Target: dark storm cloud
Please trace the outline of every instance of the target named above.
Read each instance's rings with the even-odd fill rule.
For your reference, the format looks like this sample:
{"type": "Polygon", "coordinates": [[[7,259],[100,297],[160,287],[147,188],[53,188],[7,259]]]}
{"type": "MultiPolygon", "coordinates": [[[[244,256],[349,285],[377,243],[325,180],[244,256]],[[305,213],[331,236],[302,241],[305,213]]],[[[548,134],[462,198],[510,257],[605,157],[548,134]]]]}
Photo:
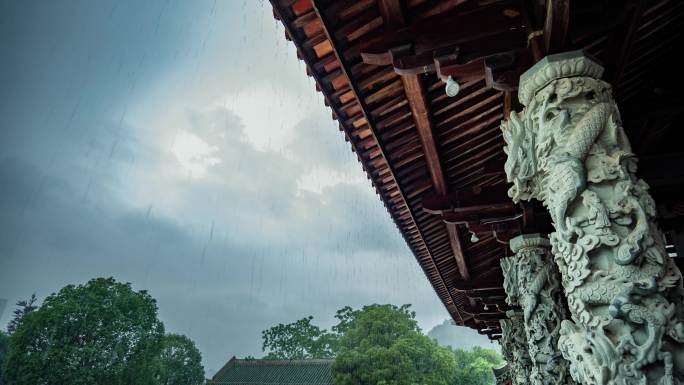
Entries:
{"type": "MultiPolygon", "coordinates": [[[[326,166],[334,170],[344,167],[350,158],[332,155],[342,146],[328,147],[314,139],[325,137],[310,128],[315,124],[309,117],[295,127],[298,145],[301,150],[289,155],[274,151],[258,150],[244,140],[244,128],[239,119],[229,109],[217,108],[204,112],[192,111],[188,113],[191,125],[188,129],[215,147],[211,155],[218,163],[207,167],[207,177],[175,187],[178,192],[196,200],[193,210],[204,216],[216,216],[215,231],[220,221],[225,227],[234,224],[234,215],[240,215],[240,239],[261,243],[258,239],[269,239],[273,246],[295,249],[314,248],[322,253],[337,252],[351,253],[374,250],[407,253],[402,242],[394,242],[394,230],[388,224],[387,215],[380,210],[379,200],[372,192],[369,185],[361,184],[338,183],[333,187],[324,187],[322,195],[298,189],[297,179],[314,167],[326,166]],[[302,147],[298,138],[312,136],[309,147],[302,147]],[[324,238],[309,236],[327,228],[324,238]],[[215,196],[231,197],[231,200],[214,200],[215,196]]],[[[297,147],[291,144],[285,148],[297,147]]]]}
{"type": "MultiPolygon", "coordinates": [[[[347,304],[359,305],[376,301],[413,302],[404,290],[426,286],[423,281],[406,284],[410,279],[422,279],[374,194],[364,185],[339,184],[325,188],[323,194],[298,191],[295,182],[299,160],[289,160],[277,152],[255,150],[250,144],[236,139],[221,141],[220,137],[241,138],[240,122],[228,111],[211,110],[202,116],[192,112],[192,128],[217,145],[216,156],[222,163],[209,168],[209,178],[163,181],[148,170],[160,162],[175,168],[174,160],[133,135],[119,145],[122,155],[107,172],[92,171],[86,188],[82,178],[63,178],[12,157],[0,160],[0,207],[7,215],[0,217],[0,252],[4,256],[2,288],[10,298],[20,298],[30,292],[46,294],[68,283],[81,282],[93,276],[110,275],[150,290],[159,301],[161,315],[169,328],[190,334],[204,351],[209,370],[218,367],[227,354],[259,354],[259,332],[270,325],[312,314],[329,322],[336,309],[347,304]],[[128,207],[125,196],[118,195],[129,181],[119,174],[128,174],[128,158],[146,159],[147,166],[139,165],[146,182],[161,194],[169,188],[184,205],[179,217],[194,213],[188,222],[158,214],[152,201],[148,207],[128,207]],[[216,128],[216,138],[203,131],[216,128]]],[[[108,146],[94,146],[93,153],[109,153],[108,146]]],[[[88,168],[74,160],[74,169],[88,168]]]]}
{"type": "MultiPolygon", "coordinates": [[[[445,318],[445,311],[388,216],[321,101],[265,2],[118,2],[62,1],[41,3],[0,1],[0,84],[0,267],[0,296],[12,303],[35,292],[41,298],[69,283],[82,283],[95,276],[111,276],[148,291],[159,300],[160,315],[168,330],[190,335],[199,345],[210,375],[232,355],[260,355],[260,331],[278,322],[289,322],[310,314],[329,328],[335,310],[345,305],[358,306],[373,302],[413,303],[425,330],[445,318]],[[261,92],[247,103],[244,88],[253,84],[261,92]]],[[[11,310],[0,313],[0,327],[8,322],[11,310]]]]}

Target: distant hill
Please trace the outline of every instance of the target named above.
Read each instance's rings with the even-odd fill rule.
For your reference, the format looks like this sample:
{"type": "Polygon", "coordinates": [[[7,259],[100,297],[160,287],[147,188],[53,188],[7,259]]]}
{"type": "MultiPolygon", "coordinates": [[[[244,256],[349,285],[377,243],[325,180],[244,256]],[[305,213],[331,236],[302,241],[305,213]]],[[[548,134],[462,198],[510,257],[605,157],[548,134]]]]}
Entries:
{"type": "Polygon", "coordinates": [[[443,346],[450,346],[454,348],[458,348],[469,349],[476,346],[493,349],[500,352],[500,347],[498,343],[493,343],[484,335],[478,334],[475,330],[465,327],[453,325],[451,320],[446,320],[441,324],[437,325],[428,332],[428,336],[437,340],[438,343],[443,346]]]}
{"type": "Polygon", "coordinates": [[[8,301],[7,299],[1,298],[0,299],[0,319],[1,319],[5,309],[6,305],[8,301]]]}

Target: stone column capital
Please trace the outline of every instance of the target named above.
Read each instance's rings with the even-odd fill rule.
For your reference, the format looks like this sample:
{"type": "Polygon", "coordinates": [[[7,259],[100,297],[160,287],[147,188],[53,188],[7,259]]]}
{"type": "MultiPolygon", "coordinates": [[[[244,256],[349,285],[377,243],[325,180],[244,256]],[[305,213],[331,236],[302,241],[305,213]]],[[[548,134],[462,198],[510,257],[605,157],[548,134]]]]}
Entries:
{"type": "Polygon", "coordinates": [[[506,315],[508,318],[517,322],[521,322],[523,319],[523,314],[522,310],[518,309],[513,309],[506,311],[506,315]]]}
{"type": "Polygon", "coordinates": [[[509,246],[512,252],[516,253],[521,250],[525,248],[538,247],[550,249],[551,248],[550,241],[545,237],[538,233],[533,234],[525,234],[519,235],[513,238],[509,242],[509,246]]]}
{"type": "Polygon", "coordinates": [[[535,94],[553,81],[562,78],[583,76],[600,79],[603,73],[604,69],[598,60],[581,50],[567,52],[551,55],[545,57],[523,73],[520,77],[518,95],[520,101],[523,105],[527,106],[535,94]]]}

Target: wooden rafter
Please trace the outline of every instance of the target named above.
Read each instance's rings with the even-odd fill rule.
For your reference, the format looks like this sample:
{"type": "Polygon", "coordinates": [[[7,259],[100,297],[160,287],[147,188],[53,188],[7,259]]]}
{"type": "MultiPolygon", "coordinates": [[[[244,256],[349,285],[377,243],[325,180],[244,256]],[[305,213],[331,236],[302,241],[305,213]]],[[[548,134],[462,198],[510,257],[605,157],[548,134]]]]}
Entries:
{"type": "Polygon", "coordinates": [[[620,25],[616,29],[609,41],[614,44],[610,47],[607,54],[610,58],[610,65],[607,69],[607,77],[611,84],[618,85],[622,77],[626,63],[631,53],[633,44],[636,37],[636,31],[645,9],[643,1],[637,3],[630,9],[630,13],[625,17],[625,21],[620,25]]]}
{"type": "MultiPolygon", "coordinates": [[[[433,128],[424,87],[419,76],[415,74],[401,75],[403,86],[416,126],[424,153],[427,165],[435,191],[440,195],[448,194],[448,188],[433,133],[433,128]]],[[[461,279],[469,280],[470,276],[460,239],[460,233],[456,224],[452,223],[445,223],[452,252],[456,261],[461,279]]],[[[393,28],[405,27],[405,17],[403,13],[400,0],[379,0],[379,6],[381,15],[386,26],[393,28]]]]}
{"type": "MultiPolygon", "coordinates": [[[[446,182],[433,133],[432,121],[429,115],[428,107],[424,88],[418,75],[403,75],[402,79],[407,99],[408,99],[425,155],[425,158],[436,193],[440,195],[444,195],[448,193],[448,186],[446,182]]],[[[466,262],[463,248],[460,239],[460,233],[456,224],[452,223],[446,223],[447,230],[449,234],[449,240],[459,271],[460,277],[464,280],[470,280],[470,275],[466,262]]]]}
{"type": "MultiPolygon", "coordinates": [[[[347,62],[344,56],[339,49],[339,45],[334,35],[330,33],[330,22],[324,12],[321,11],[320,1],[313,0],[313,8],[321,23],[323,31],[331,45],[333,53],[340,64],[340,67],[348,83],[355,98],[359,102],[361,113],[369,128],[371,136],[375,138],[377,145],[380,157],[386,161],[389,175],[393,180],[397,190],[401,205],[405,206],[411,221],[415,229],[416,234],[430,258],[434,261],[427,243],[420,227],[419,227],[412,209],[411,208],[402,187],[397,180],[395,171],[386,155],[387,153],[375,126],[374,120],[366,103],[362,97],[357,84],[351,76],[351,71],[347,62]]],[[[463,319],[456,306],[457,302],[450,291],[446,290],[453,306],[455,307],[461,323],[463,323],[463,319]]],[[[436,271],[444,287],[447,287],[445,280],[438,268],[435,264],[436,271]]]]}
{"type": "MultiPolygon", "coordinates": [[[[271,0],[276,18],[283,22],[288,40],[293,42],[325,99],[374,186],[434,288],[456,323],[474,328],[496,340],[501,331],[496,319],[509,310],[500,292],[490,290],[501,286],[502,274],[498,261],[504,251],[502,233],[552,231],[544,210],[523,208],[519,223],[510,221],[493,223],[481,217],[496,207],[473,207],[474,201],[457,202],[437,210],[446,211],[446,219],[430,215],[430,194],[443,190],[434,181],[440,167],[450,196],[463,190],[505,186],[503,141],[498,122],[520,107],[507,73],[511,68],[524,70],[546,54],[571,49],[584,49],[607,65],[605,73],[624,109],[625,126],[638,154],[661,152],[661,147],[676,153],[676,141],[671,140],[679,116],[675,97],[679,87],[674,55],[684,21],[684,5],[674,0],[628,0],[615,7],[600,6],[603,2],[572,2],[572,12],[567,13],[569,0],[494,0],[465,2],[449,0],[320,0],[319,9],[329,18],[325,33],[310,0],[271,0]],[[479,234],[480,242],[464,244],[470,280],[462,280],[443,219],[479,234]],[[491,20],[481,15],[502,3],[510,4],[509,16],[520,12],[513,29],[504,28],[499,35],[481,37],[479,33],[491,20]],[[449,75],[462,86],[458,98],[448,98],[442,90],[449,75]],[[408,99],[416,85],[424,88],[425,109],[408,99]],[[447,21],[455,15],[472,11],[465,24],[447,21]],[[430,163],[430,138],[435,145],[440,163],[430,163]],[[657,103],[653,114],[641,114],[643,103],[657,103]],[[362,98],[371,117],[369,126],[356,96],[362,98]],[[419,121],[426,113],[434,128],[426,131],[419,121]],[[520,49],[532,57],[529,64],[518,62],[520,49]],[[349,67],[341,69],[338,55],[342,56],[349,67]],[[357,84],[358,90],[352,90],[349,79],[357,84]],[[673,106],[662,109],[665,102],[673,106]],[[413,75],[402,80],[401,75],[413,75]]],[[[653,196],[684,218],[681,199],[682,176],[654,172],[645,160],[639,170],[653,187],[653,196]]],[[[672,229],[684,227],[679,216],[663,222],[672,229]]],[[[512,219],[507,212],[495,218],[512,219]]],[[[477,199],[487,194],[478,190],[477,199]]]]}

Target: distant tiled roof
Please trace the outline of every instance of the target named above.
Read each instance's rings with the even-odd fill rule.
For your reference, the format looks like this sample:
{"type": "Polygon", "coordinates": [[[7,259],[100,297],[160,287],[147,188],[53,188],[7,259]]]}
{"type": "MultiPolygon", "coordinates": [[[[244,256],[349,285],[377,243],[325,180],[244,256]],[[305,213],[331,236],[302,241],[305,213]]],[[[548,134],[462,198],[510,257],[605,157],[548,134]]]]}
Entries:
{"type": "Polygon", "coordinates": [[[333,385],[331,368],[333,360],[329,359],[287,360],[241,359],[233,357],[212,379],[208,384],[255,385],[333,385]]]}

